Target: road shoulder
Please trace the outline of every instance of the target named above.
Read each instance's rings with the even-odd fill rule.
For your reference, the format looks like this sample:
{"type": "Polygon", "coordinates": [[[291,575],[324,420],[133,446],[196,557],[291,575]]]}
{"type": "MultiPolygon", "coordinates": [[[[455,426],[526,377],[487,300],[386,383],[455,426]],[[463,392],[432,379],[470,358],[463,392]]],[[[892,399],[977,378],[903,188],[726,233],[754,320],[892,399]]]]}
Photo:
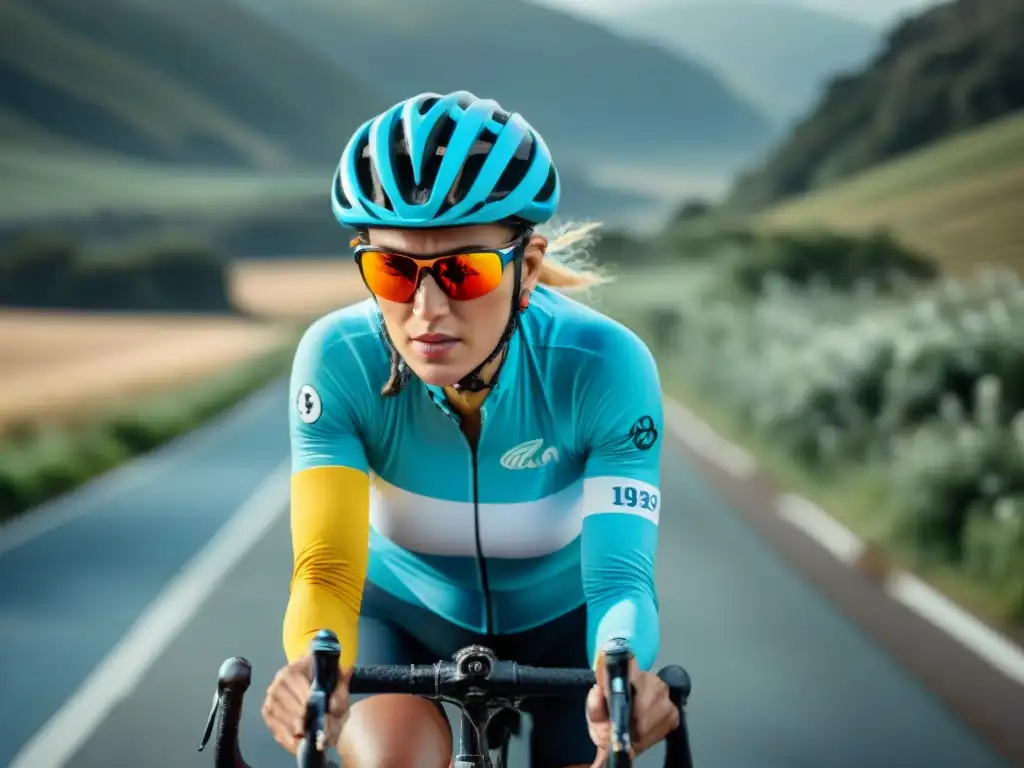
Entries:
{"type": "Polygon", "coordinates": [[[821,509],[777,487],[746,451],[728,442],[682,404],[666,398],[666,424],[688,458],[696,464],[719,493],[731,503],[744,520],[796,570],[865,631],[868,636],[935,694],[949,709],[1013,764],[1024,764],[1024,654],[1013,643],[990,630],[978,629],[983,625],[911,575],[886,568],[886,561],[821,509]]]}

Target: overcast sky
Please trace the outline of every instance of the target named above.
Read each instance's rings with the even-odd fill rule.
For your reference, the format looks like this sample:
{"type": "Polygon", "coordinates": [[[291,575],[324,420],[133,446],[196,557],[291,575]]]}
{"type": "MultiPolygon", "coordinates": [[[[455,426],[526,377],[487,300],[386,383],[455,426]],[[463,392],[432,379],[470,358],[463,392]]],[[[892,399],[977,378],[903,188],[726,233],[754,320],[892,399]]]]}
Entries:
{"type": "MultiPolygon", "coordinates": [[[[803,0],[803,4],[877,24],[888,24],[904,14],[937,4],[939,0],[803,0]]],[[[536,3],[566,9],[580,14],[606,18],[616,16],[625,7],[654,7],[685,2],[687,0],[532,0],[536,3]]],[[[800,0],[772,0],[776,2],[796,3],[800,0]]]]}

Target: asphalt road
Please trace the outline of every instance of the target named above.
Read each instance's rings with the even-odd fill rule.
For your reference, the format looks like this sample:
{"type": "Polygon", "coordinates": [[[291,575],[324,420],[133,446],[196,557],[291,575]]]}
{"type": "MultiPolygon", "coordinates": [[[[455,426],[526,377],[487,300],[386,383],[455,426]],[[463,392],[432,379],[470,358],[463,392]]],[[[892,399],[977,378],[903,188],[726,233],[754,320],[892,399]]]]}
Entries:
{"type": "MultiPolygon", "coordinates": [[[[242,723],[246,758],[257,768],[290,764],[262,726],[257,706],[270,678],[282,662],[281,623],[290,573],[290,546],[283,488],[268,492],[274,520],[223,578],[196,576],[193,588],[172,599],[184,627],[134,676],[130,668],[162,634],[135,637],[111,665],[108,655],[158,595],[287,457],[286,426],[288,398],[281,382],[201,430],[0,531],[0,690],[2,697],[0,765],[24,765],[26,743],[50,722],[46,737],[34,741],[35,768],[59,764],[48,755],[65,742],[75,747],[66,764],[77,768],[143,765],[154,768],[213,765],[209,753],[196,753],[222,659],[243,654],[254,664],[254,680],[242,723]],[[72,701],[59,724],[50,719],[72,701]]],[[[695,680],[690,715],[695,761],[700,768],[861,768],[865,767],[993,768],[1005,764],[874,641],[786,563],[703,476],[672,437],[666,437],[662,484],[663,508],[658,569],[663,631],[659,664],[682,662],[695,680]]],[[[659,765],[656,749],[638,763],[643,766],[659,765]]],[[[526,766],[517,744],[512,765],[526,766]]]]}

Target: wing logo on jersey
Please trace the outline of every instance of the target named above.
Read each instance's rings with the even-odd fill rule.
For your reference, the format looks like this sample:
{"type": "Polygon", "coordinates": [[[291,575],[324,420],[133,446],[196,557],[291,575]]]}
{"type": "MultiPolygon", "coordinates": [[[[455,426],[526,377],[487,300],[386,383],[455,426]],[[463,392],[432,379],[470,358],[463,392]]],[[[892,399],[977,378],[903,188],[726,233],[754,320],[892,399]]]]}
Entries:
{"type": "Polygon", "coordinates": [[[542,447],[543,439],[539,438],[525,442],[510,449],[500,458],[500,463],[504,468],[512,470],[534,469],[559,460],[558,448],[551,446],[541,452],[539,460],[535,458],[542,447]]]}

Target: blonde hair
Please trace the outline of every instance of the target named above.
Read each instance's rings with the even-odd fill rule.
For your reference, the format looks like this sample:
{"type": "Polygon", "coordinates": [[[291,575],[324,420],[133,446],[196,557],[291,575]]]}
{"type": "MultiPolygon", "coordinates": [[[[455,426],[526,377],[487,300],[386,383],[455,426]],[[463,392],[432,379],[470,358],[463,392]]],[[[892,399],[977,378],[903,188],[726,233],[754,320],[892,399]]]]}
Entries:
{"type": "Polygon", "coordinates": [[[540,284],[559,290],[572,291],[585,291],[612,280],[605,272],[594,266],[589,251],[596,239],[594,231],[601,226],[601,222],[592,222],[580,225],[570,222],[560,225],[538,228],[538,233],[550,239],[538,280],[540,284]]]}

